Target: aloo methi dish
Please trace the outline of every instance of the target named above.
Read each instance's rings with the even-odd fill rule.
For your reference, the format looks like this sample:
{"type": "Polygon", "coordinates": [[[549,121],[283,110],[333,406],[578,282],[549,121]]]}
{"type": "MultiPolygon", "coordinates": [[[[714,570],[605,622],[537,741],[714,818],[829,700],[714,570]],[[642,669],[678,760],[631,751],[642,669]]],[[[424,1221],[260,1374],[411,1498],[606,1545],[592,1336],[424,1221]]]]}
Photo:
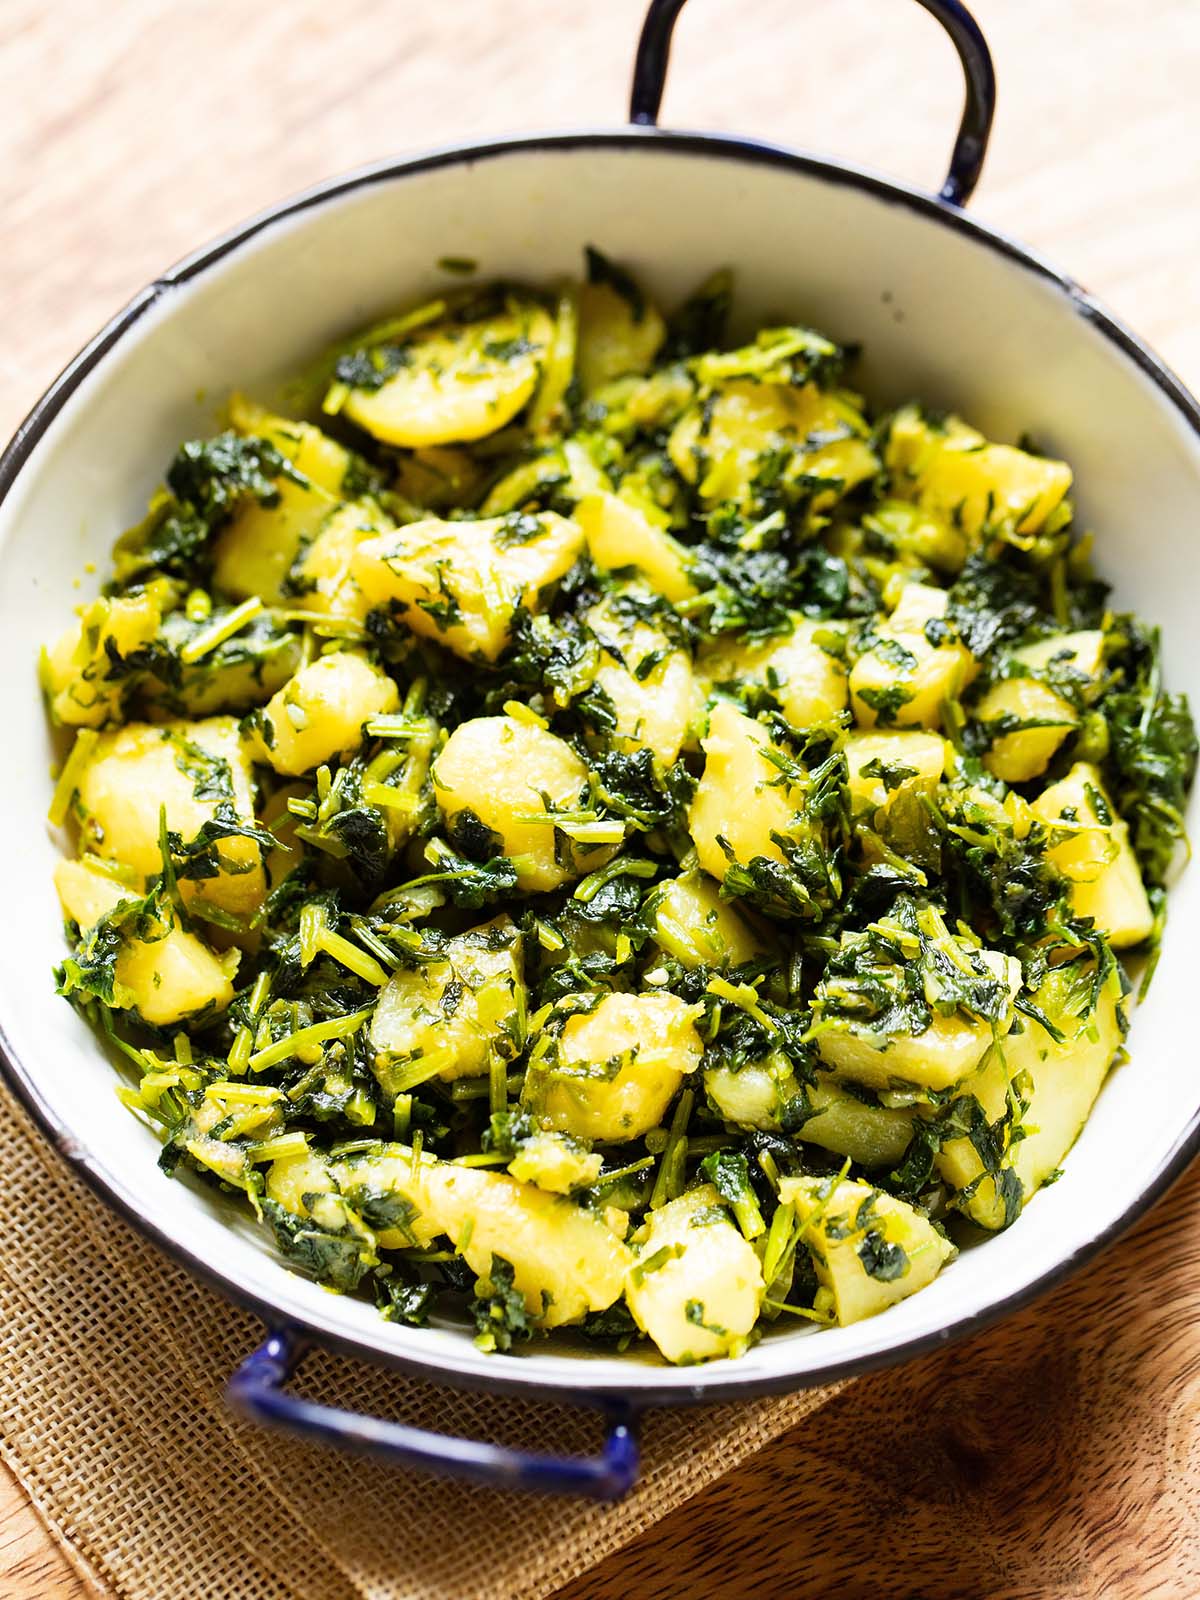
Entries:
{"type": "Polygon", "coordinates": [[[56,979],[121,1069],[116,1092],[160,1133],[163,1172],[206,1180],[254,1211],[291,1267],[406,1324],[473,1322],[482,1349],[509,1352],[546,1333],[691,1363],[739,1355],[772,1328],[846,1324],[884,1312],[1016,1219],[1058,1173],[1123,1045],[1134,983],[1151,976],[1197,748],[1186,702],[1163,687],[1155,629],[1111,600],[1072,507],[1072,469],[1031,442],[994,443],[963,418],[913,404],[879,415],[848,385],[849,351],[802,325],[728,334],[730,283],[718,274],[668,318],[626,271],[590,249],[582,284],[461,286],[352,338],[275,395],[229,397],[223,432],[181,444],[143,521],[118,539],[105,587],[43,652],[41,684],[64,746],[50,813],[67,849],[54,877],[70,946],[56,979]]]}

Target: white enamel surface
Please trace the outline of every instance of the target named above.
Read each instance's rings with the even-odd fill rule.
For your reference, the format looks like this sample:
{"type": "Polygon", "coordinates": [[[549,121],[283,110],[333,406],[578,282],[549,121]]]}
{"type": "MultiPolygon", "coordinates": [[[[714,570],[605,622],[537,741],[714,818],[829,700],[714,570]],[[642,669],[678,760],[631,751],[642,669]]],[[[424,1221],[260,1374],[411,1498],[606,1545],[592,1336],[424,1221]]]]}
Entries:
{"type": "Polygon", "coordinates": [[[876,1356],[1017,1296],[1124,1216],[1164,1166],[1200,1110],[1188,952],[1200,936],[1200,877],[1186,873],[1174,893],[1170,929],[1153,993],[1133,1025],[1132,1062],[1115,1073],[1060,1182],[1036,1198],[1014,1229],[957,1260],[929,1289],[873,1321],[844,1330],[772,1336],[741,1362],[683,1371],[538,1347],[515,1362],[483,1358],[459,1329],[407,1330],[384,1323],[369,1305],[330,1295],[285,1271],[259,1233],[200,1188],[158,1174],[155,1141],[116,1101],[112,1069],[68,1006],[53,996],[50,969],[63,951],[50,875],[58,847],[45,826],[51,753],[35,679],[36,651],[98,580],[82,576],[89,560],[103,570],[115,534],[138,516],[180,438],[213,427],[214,411],[233,385],[261,393],[336,336],[447,281],[433,264],[443,254],[476,257],[483,273],[546,280],[577,271],[584,241],[634,265],[652,293],[671,303],[716,264],[735,267],[741,318],[792,317],[866,346],[861,383],[878,400],[914,395],[957,409],[994,436],[1014,440],[1023,429],[1076,466],[1082,515],[1097,530],[1097,561],[1120,600],[1164,625],[1169,683],[1200,700],[1200,659],[1194,617],[1195,532],[1200,519],[1200,443],[1178,410],[1051,280],[915,210],[822,176],[641,142],[634,147],[521,150],[379,182],[270,226],[191,282],[167,291],[89,376],[39,443],[0,512],[0,680],[6,729],[6,917],[0,966],[0,1018],[9,1046],[73,1150],[158,1229],[239,1289],[361,1345],[461,1377],[577,1388],[731,1389],[735,1385],[810,1381],[830,1364],[876,1356]]]}

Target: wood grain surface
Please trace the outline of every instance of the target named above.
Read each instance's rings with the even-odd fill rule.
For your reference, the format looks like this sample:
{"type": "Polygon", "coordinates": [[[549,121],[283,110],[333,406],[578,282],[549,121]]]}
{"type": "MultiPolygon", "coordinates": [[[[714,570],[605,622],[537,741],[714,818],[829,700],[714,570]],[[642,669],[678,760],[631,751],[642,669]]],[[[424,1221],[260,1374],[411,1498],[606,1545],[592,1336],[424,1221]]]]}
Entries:
{"type": "MultiPolygon", "coordinates": [[[[1191,1600],[1200,1589],[1200,1173],[1194,1173],[1093,1270],[1002,1327],[916,1364],[861,1380],[804,1428],[781,1440],[564,1592],[560,1600],[732,1600],[759,1592],[863,1600],[1191,1600]]],[[[266,5],[237,0],[5,0],[0,55],[0,306],[0,432],[9,432],[55,371],[111,312],[170,261],[289,191],[380,156],[517,128],[620,122],[643,0],[438,0],[285,0],[266,5]]],[[[1195,386],[1200,384],[1200,12],[1193,0],[973,0],[996,57],[1001,96],[991,155],[973,209],[1067,267],[1145,336],[1195,386]]],[[[952,51],[928,16],[899,0],[692,0],[679,32],[664,122],[741,131],[838,155],[931,187],[939,183],[961,95],[952,51]]],[[[55,1600],[85,1593],[12,1480],[0,1480],[0,1598],[55,1600]]]]}

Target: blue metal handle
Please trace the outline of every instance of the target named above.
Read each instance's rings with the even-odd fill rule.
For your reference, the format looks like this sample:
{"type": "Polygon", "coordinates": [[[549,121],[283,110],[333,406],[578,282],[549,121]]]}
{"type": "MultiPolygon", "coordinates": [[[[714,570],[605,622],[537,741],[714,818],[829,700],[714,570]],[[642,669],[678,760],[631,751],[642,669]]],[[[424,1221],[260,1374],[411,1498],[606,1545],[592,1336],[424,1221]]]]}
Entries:
{"type": "MultiPolygon", "coordinates": [[[[941,24],[950,37],[961,60],[966,84],[965,102],[947,176],[939,194],[942,200],[960,206],[966,203],[980,178],[995,109],[996,89],[994,70],[987,43],[976,21],[960,0],[918,0],[941,24]]],[[[630,121],[640,125],[656,125],[666,79],[673,28],[686,0],[651,0],[637,48],[630,102],[630,121]]]]}
{"type": "Polygon", "coordinates": [[[313,1440],[377,1456],[392,1463],[505,1489],[525,1489],[584,1496],[609,1501],[624,1497],[637,1479],[639,1459],[632,1408],[607,1405],[608,1429],[602,1454],[596,1458],[563,1458],[434,1433],[407,1425],[293,1397],[284,1388],[305,1352],[294,1336],[286,1331],[273,1331],[232,1376],[225,1391],[230,1404],[259,1423],[297,1433],[313,1440]]]}

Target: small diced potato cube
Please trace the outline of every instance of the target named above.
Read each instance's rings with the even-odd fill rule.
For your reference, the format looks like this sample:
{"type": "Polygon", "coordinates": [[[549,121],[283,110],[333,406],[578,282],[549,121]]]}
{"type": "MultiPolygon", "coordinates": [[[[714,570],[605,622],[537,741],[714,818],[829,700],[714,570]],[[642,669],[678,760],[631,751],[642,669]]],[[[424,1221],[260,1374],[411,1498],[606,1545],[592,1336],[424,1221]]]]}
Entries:
{"type": "Polygon", "coordinates": [[[236,632],[194,660],[183,659],[181,652],[208,628],[220,625],[230,614],[229,608],[218,608],[202,620],[193,620],[181,609],[164,618],[160,636],[172,652],[172,666],[163,668],[161,678],[155,668],[141,686],[141,696],[155,715],[203,717],[219,713],[243,712],[264,702],[286,682],[300,664],[301,636],[264,612],[250,618],[236,632]]]}
{"type": "Polygon", "coordinates": [[[846,709],[848,697],[846,668],[836,649],[844,640],[844,625],[796,617],[791,632],[763,640],[721,639],[701,650],[696,663],[697,676],[713,684],[739,686],[754,684],[768,689],[777,697],[782,714],[793,727],[803,729],[828,723],[846,709]]]}
{"type": "MultiPolygon", "coordinates": [[[[486,464],[478,461],[468,450],[453,446],[430,446],[402,456],[398,463],[395,487],[397,493],[415,506],[438,512],[474,504],[487,478],[486,464]]],[[[491,512],[485,509],[482,514],[487,517],[491,512]]]]}
{"type": "MultiPolygon", "coordinates": [[[[876,1092],[912,1088],[927,1091],[942,1091],[972,1072],[995,1037],[1012,1025],[1011,1003],[1000,1022],[959,1007],[951,1011],[932,1009],[929,1024],[916,1034],[910,1030],[881,1032],[877,1018],[862,1004],[858,980],[828,972],[816,988],[813,1019],[818,1023],[817,1046],[823,1061],[839,1075],[876,1092]]],[[[956,944],[954,963],[970,962],[974,970],[1005,985],[1010,1002],[1020,988],[1023,973],[1019,961],[994,950],[979,948],[946,932],[947,949],[956,944]]],[[[867,951],[862,935],[842,934],[842,950],[853,955],[852,967],[869,958],[876,985],[898,984],[904,969],[897,965],[889,967],[867,951]]],[[[936,996],[928,996],[928,976],[925,988],[931,1007],[936,996]]]]}
{"type": "Polygon", "coordinates": [[[262,715],[261,736],[262,758],[280,774],[295,776],[358,750],[364,740],[363,725],[373,717],[398,710],[400,702],[396,685],[389,676],[362,656],[345,650],[318,657],[300,670],[268,703],[262,715]]]}
{"type": "Polygon", "coordinates": [[[1010,784],[1025,783],[1044,773],[1058,749],[1078,723],[1078,716],[1072,704],[1039,680],[1028,678],[1008,678],[995,683],[980,699],[974,710],[974,717],[986,727],[992,722],[1006,727],[1014,723],[1023,724],[1009,731],[996,734],[983,758],[984,764],[993,775],[1010,784]]]}
{"type": "Polygon", "coordinates": [[[230,421],[240,434],[267,440],[313,484],[335,498],[343,494],[345,481],[355,459],[347,449],[310,423],[276,415],[239,394],[233,396],[230,403],[230,421]]]}
{"type": "Polygon", "coordinates": [[[898,412],[891,425],[884,459],[892,473],[894,492],[949,520],[974,540],[993,531],[1010,531],[1023,536],[1037,534],[1065,498],[1072,484],[1071,470],[1064,462],[1036,456],[1008,446],[988,443],[982,435],[953,417],[940,427],[931,425],[914,406],[898,412]]]}
{"type": "Polygon", "coordinates": [[[1078,761],[1063,779],[1044,790],[1030,805],[1035,816],[1051,831],[1047,857],[1070,882],[1070,903],[1076,917],[1090,917],[1115,948],[1137,945],[1151,934],[1154,920],[1127,825],[1106,793],[1097,767],[1078,761]]]}
{"type": "Polygon", "coordinates": [[[576,824],[571,816],[587,796],[588,768],[566,742],[538,725],[509,716],[476,718],[457,725],[431,768],[435,795],[452,835],[463,827],[481,825],[495,835],[496,852],[512,859],[520,888],[544,893],[605,862],[616,847],[611,843],[589,843],[587,830],[595,824],[576,824]],[[566,814],[560,824],[554,820],[558,812],[566,814]]]}
{"type": "Polygon", "coordinates": [[[792,1138],[846,1157],[865,1167],[894,1167],[901,1161],[911,1140],[914,1114],[910,1109],[885,1108],[823,1074],[815,1082],[802,1087],[785,1056],[746,1064],[737,1070],[724,1066],[706,1070],[704,1078],[710,1101],[724,1120],[737,1126],[776,1131],[785,1128],[792,1138]],[[809,1114],[798,1120],[798,1111],[806,1101],[809,1114]]]}
{"type": "Polygon", "coordinates": [[[129,693],[137,684],[138,673],[132,672],[126,662],[157,637],[161,621],[160,599],[155,586],[141,592],[113,599],[96,599],[41,658],[41,679],[55,723],[96,728],[120,716],[129,693]]]}
{"type": "Polygon", "coordinates": [[[861,1182],[810,1177],[783,1178],[780,1187],[781,1202],[792,1204],[804,1229],[803,1242],[809,1250],[819,1283],[815,1306],[845,1326],[878,1313],[928,1285],[956,1251],[926,1218],[905,1202],[861,1182]]]}
{"type": "Polygon", "coordinates": [[[942,778],[947,758],[947,742],[939,735],[914,729],[890,732],[858,732],[848,735],[845,746],[851,807],[855,815],[889,808],[900,792],[933,792],[942,778]]]}
{"type": "Polygon", "coordinates": [[[639,1137],[658,1125],[684,1078],[698,1067],[704,1050],[694,1024],[696,1010],[671,993],[623,994],[607,994],[591,1011],[568,1017],[554,1049],[531,1065],[525,1100],[543,1127],[602,1143],[621,1143],[639,1137]]]}
{"type": "MultiPolygon", "coordinates": [[[[76,804],[82,847],[106,859],[120,862],[144,878],[161,871],[160,810],[165,812],[166,827],[189,844],[224,802],[243,820],[252,820],[254,807],[250,762],[234,717],[220,716],[199,721],[152,725],[133,723],[101,735],[79,779],[76,804]]],[[[220,869],[216,877],[183,878],[179,886],[190,903],[200,900],[241,918],[253,912],[261,903],[266,889],[259,845],[250,838],[235,836],[219,840],[214,847],[220,869]]]]}
{"type": "Polygon", "coordinates": [[[625,1296],[631,1315],[669,1362],[689,1364],[742,1353],[758,1318],[765,1290],[758,1255],[724,1211],[715,1187],[704,1184],[652,1212],[633,1240],[639,1254],[627,1273],[625,1296]]]}
{"type": "Polygon", "coordinates": [[[626,751],[647,748],[666,767],[676,760],[691,718],[693,693],[692,669],[687,651],[672,645],[661,629],[623,610],[619,600],[614,597],[592,608],[584,618],[604,650],[595,681],[611,702],[617,720],[610,737],[615,748],[626,751]]]}
{"type": "Polygon", "coordinates": [[[945,617],[947,591],[917,584],[908,584],[889,622],[874,629],[878,640],[859,657],[850,671],[849,685],[855,718],[861,726],[885,725],[938,727],[945,700],[956,698],[975,675],[978,667],[967,649],[958,641],[930,644],[925,625],[945,617]]]}
{"type": "Polygon", "coordinates": [[[436,1065],[436,1076],[444,1082],[487,1073],[493,1052],[507,1043],[515,1051],[514,1032],[524,995],[520,932],[506,915],[449,939],[437,959],[421,961],[416,967],[395,972],[380,993],[369,1035],[374,1056],[373,1069],[385,1093],[392,1097],[410,1080],[412,1067],[436,1065]]]}
{"type": "Polygon", "coordinates": [[[576,505],[575,516],[583,531],[592,561],[603,571],[634,570],[658,593],[674,604],[687,599],[697,593],[688,573],[687,550],[662,528],[652,523],[639,508],[614,494],[603,492],[585,494],[576,505]]]}
{"type": "MultiPolygon", "coordinates": [[[[168,1026],[201,1013],[221,1011],[233,1000],[233,978],[240,958],[237,949],[218,956],[194,934],[181,928],[171,913],[169,921],[156,920],[146,941],[128,933],[115,960],[116,1006],[135,1009],[144,1021],[154,1026],[168,1026]]],[[[80,861],[60,860],[53,876],[64,914],[85,931],[120,904],[141,899],[141,890],[128,887],[98,868],[80,861]]]]}
{"type": "Polygon", "coordinates": [[[1104,633],[1100,630],[1081,630],[1073,632],[1055,634],[1012,651],[1015,659],[1036,670],[1044,670],[1054,663],[1073,670],[1094,682],[1099,676],[1103,665],[1104,647],[1104,633]]]}
{"type": "Polygon", "coordinates": [[[579,292],[579,313],[577,371],[584,394],[590,395],[614,379],[628,375],[647,373],[667,333],[663,319],[656,307],[641,296],[634,302],[608,282],[584,283],[579,292]]]}
{"type": "Polygon", "coordinates": [[[869,429],[859,412],[841,396],[824,392],[811,384],[800,387],[739,377],[723,384],[703,406],[694,407],[676,424],[668,440],[668,453],[679,474],[708,501],[739,500],[748,497],[763,466],[763,457],[784,449],[794,452],[784,475],[801,473],[830,480],[829,492],[818,495],[813,504],[819,509],[833,503],[848,490],[876,473],[880,464],[870,444],[869,429]]]}
{"type": "Polygon", "coordinates": [[[353,575],[354,554],[366,540],[378,537],[391,527],[391,520],[377,507],[367,502],[351,502],[332,512],[311,544],[302,552],[293,570],[291,584],[298,609],[362,621],[371,607],[353,575]]]}
{"type": "Polygon", "coordinates": [[[213,583],[216,592],[234,601],[259,596],[268,606],[282,603],[286,597],[286,583],[300,553],[317,537],[340,501],[314,482],[282,478],[277,482],[278,499],[269,506],[249,496],[217,538],[214,547],[213,583]]]}
{"type": "Polygon", "coordinates": [[[657,944],[689,970],[702,966],[725,968],[741,965],[767,953],[771,946],[733,905],[721,898],[717,882],[700,872],[691,872],[658,885],[648,909],[652,934],[657,944]]]}
{"type": "Polygon", "coordinates": [[[942,573],[955,574],[960,571],[969,552],[970,544],[962,529],[936,513],[902,500],[886,500],[863,518],[863,526],[878,539],[886,540],[900,557],[907,557],[942,573]]]}
{"type": "Polygon", "coordinates": [[[404,360],[377,389],[350,389],[340,403],[344,414],[379,441],[414,449],[476,440],[495,432],[513,419],[534,394],[555,329],[551,319],[540,306],[523,301],[496,315],[473,321],[445,321],[423,327],[407,337],[401,346],[404,360]]]}
{"type": "Polygon", "coordinates": [[[509,1173],[520,1181],[531,1183],[548,1192],[566,1195],[594,1184],[602,1171],[603,1160],[600,1154],[591,1152],[570,1136],[550,1131],[541,1131],[533,1134],[524,1140],[508,1165],[509,1173]]]}
{"type": "Polygon", "coordinates": [[[541,606],[543,593],[567,573],[584,549],[583,533],[576,522],[550,513],[448,522],[433,520],[412,523],[357,545],[350,569],[369,607],[390,605],[399,609],[405,625],[416,634],[435,640],[466,659],[495,660],[510,642],[514,612],[520,607],[535,613],[541,606]]]}
{"type": "Polygon", "coordinates": [[[766,730],[727,701],[718,701],[711,710],[708,731],[701,742],[706,758],[704,772],[690,804],[688,825],[702,868],[719,881],[724,878],[732,858],[744,866],[758,856],[779,863],[785,858],[773,835],[788,835],[795,811],[785,776],[763,752],[771,746],[766,730]]]}

